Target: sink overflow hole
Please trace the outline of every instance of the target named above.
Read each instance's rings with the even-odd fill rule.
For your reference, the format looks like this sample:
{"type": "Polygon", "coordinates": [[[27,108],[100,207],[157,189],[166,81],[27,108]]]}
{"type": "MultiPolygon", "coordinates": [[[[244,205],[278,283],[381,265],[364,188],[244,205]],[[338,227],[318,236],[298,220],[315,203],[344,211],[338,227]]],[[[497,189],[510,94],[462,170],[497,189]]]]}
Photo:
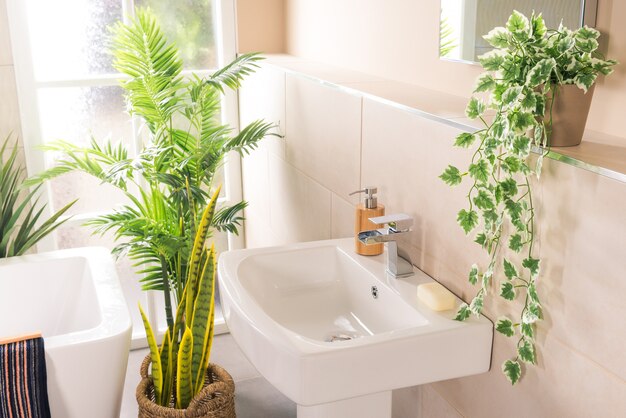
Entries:
{"type": "Polygon", "coordinates": [[[371,294],[374,299],[377,299],[378,297],[378,291],[377,286],[371,286],[371,294]]]}
{"type": "Polygon", "coordinates": [[[332,335],[326,339],[327,342],[346,341],[354,339],[354,337],[346,334],[340,334],[336,335],[332,335]]]}

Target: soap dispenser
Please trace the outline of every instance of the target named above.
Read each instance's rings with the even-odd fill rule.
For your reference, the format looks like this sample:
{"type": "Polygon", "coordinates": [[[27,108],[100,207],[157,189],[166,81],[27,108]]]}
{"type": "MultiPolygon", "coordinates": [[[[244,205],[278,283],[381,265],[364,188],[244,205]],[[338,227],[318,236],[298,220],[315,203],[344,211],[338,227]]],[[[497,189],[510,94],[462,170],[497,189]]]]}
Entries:
{"type": "Polygon", "coordinates": [[[355,250],[357,254],[364,255],[377,255],[382,254],[383,250],[384,244],[366,245],[360,242],[358,238],[359,232],[370,230],[378,229],[380,226],[370,221],[369,218],[381,216],[385,214],[385,210],[383,205],[378,203],[375,195],[377,192],[377,187],[365,187],[364,189],[349,193],[352,195],[359,193],[365,193],[366,197],[363,203],[359,203],[356,208],[355,221],[355,250]]]}

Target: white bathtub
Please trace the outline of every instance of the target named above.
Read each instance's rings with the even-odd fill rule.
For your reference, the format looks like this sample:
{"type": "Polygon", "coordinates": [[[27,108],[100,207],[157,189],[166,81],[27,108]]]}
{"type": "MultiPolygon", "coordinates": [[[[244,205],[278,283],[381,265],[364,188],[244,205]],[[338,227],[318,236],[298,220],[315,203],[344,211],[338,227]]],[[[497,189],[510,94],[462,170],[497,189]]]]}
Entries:
{"type": "Polygon", "coordinates": [[[131,321],[110,253],[107,249],[92,247],[57,251],[48,253],[0,259],[0,338],[40,331],[44,337],[48,378],[48,389],[52,418],[118,418],[120,408],[131,337],[131,321]]]}

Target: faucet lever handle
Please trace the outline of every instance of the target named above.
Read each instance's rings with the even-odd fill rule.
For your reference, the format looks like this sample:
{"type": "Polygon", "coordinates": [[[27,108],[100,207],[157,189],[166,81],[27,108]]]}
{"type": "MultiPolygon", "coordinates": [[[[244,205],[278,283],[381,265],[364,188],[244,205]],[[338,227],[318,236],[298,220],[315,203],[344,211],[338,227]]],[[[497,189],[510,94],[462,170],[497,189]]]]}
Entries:
{"type": "Polygon", "coordinates": [[[414,221],[413,217],[403,213],[394,214],[369,218],[370,221],[374,223],[379,225],[383,225],[387,224],[397,232],[404,231],[409,231],[413,225],[414,221]]]}

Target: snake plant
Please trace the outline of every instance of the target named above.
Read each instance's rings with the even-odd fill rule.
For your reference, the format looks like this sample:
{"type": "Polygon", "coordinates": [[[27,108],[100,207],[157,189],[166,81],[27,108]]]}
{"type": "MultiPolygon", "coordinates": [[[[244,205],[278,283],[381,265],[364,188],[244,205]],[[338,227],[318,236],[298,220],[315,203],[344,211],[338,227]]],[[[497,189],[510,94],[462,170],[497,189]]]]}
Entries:
{"type": "MultiPolygon", "coordinates": [[[[189,272],[188,260],[202,211],[210,195],[215,174],[230,151],[245,155],[274,128],[273,124],[258,120],[234,133],[231,128],[219,122],[220,98],[225,89],[237,89],[244,77],[254,71],[260,58],[257,54],[244,54],[208,77],[182,74],[183,64],[175,45],[168,42],[151,12],[140,8],[129,24],[119,23],[113,28],[112,52],[114,67],[127,77],[120,83],[126,93],[127,107],[130,114],[143,122],[148,139],[136,157],[132,157],[124,145],[108,142],[102,145],[94,139],[87,148],[61,141],[47,145],[45,149],[62,154],[55,166],[37,178],[42,181],[73,171],[81,171],[117,188],[127,197],[129,203],[86,223],[97,233],[114,232],[117,244],[112,251],[117,255],[127,254],[136,264],[144,290],[158,290],[163,292],[168,327],[174,324],[173,307],[183,299],[183,291],[189,272]]],[[[236,233],[242,220],[241,211],[247,206],[244,201],[218,210],[212,218],[209,233],[214,229],[236,233]]]]}
{"type": "Polygon", "coordinates": [[[45,208],[45,204],[38,208],[39,193],[41,185],[34,186],[30,191],[23,187],[25,169],[17,164],[18,149],[16,143],[12,146],[12,150],[8,147],[12,137],[7,136],[0,148],[0,258],[22,255],[69,218],[62,219],[63,214],[76,202],[71,202],[55,213],[48,219],[40,223],[41,216],[45,208]],[[5,153],[9,154],[5,161],[5,153]]]}
{"type": "Polygon", "coordinates": [[[168,328],[160,348],[157,344],[149,322],[144,312],[140,307],[148,341],[152,366],[152,379],[155,391],[156,404],[169,407],[173,398],[176,408],[183,409],[187,407],[192,399],[203,387],[210,356],[214,327],[216,256],[214,246],[207,248],[206,242],[209,229],[213,219],[219,192],[219,187],[203,212],[195,237],[193,247],[188,264],[189,268],[184,292],[177,309],[175,322],[168,328]]]}

